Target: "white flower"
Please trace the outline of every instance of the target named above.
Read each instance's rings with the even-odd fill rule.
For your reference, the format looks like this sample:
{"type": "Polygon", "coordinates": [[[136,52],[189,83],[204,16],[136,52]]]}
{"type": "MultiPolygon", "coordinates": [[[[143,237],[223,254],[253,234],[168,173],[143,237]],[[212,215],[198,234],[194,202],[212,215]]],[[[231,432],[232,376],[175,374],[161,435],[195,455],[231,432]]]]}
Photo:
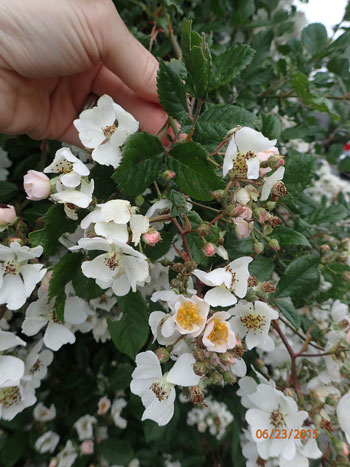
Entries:
{"type": "Polygon", "coordinates": [[[36,421],[40,421],[42,422],[49,421],[53,420],[56,416],[56,409],[54,405],[53,404],[48,408],[41,402],[39,402],[35,407],[33,411],[33,416],[36,421]]]}
{"type": "Polygon", "coordinates": [[[227,306],[234,305],[237,301],[236,295],[241,298],[245,296],[247,292],[249,274],[248,265],[253,259],[253,258],[245,256],[232,261],[229,265],[224,268],[218,268],[208,273],[202,271],[197,269],[193,271],[193,274],[203,283],[214,288],[208,291],[204,297],[204,300],[212,306],[227,306]]]}
{"type": "Polygon", "coordinates": [[[138,214],[136,214],[131,217],[130,223],[130,227],[132,232],[132,242],[136,245],[138,245],[142,234],[148,232],[149,228],[149,219],[145,216],[138,214]]]}
{"type": "Polygon", "coordinates": [[[122,398],[118,398],[113,401],[113,403],[111,409],[111,414],[113,419],[116,426],[121,429],[125,429],[127,425],[127,420],[120,416],[123,409],[127,404],[126,400],[122,398]]]}
{"type": "Polygon", "coordinates": [[[168,313],[165,313],[161,311],[155,311],[150,314],[149,319],[149,325],[155,341],[156,339],[160,345],[169,345],[174,344],[181,335],[177,330],[174,325],[173,316],[168,313]]]}
{"type": "Polygon", "coordinates": [[[227,428],[232,422],[234,417],[229,411],[226,404],[211,399],[211,396],[205,399],[205,406],[193,408],[187,415],[187,424],[191,426],[196,425],[199,432],[203,432],[208,429],[211,435],[216,436],[217,439],[221,439],[225,433],[227,428]]]}
{"type": "Polygon", "coordinates": [[[260,199],[261,201],[265,201],[268,199],[272,189],[276,182],[278,182],[282,180],[284,176],[285,171],[285,167],[279,167],[271,176],[267,177],[264,178],[264,184],[262,190],[260,199]]]}
{"type": "Polygon", "coordinates": [[[231,317],[230,313],[224,312],[215,312],[212,316],[208,321],[205,329],[202,341],[206,347],[208,351],[214,351],[219,353],[223,353],[232,348],[236,346],[236,340],[235,335],[231,328],[229,323],[225,321],[231,317]]]}
{"type": "MultiPolygon", "coordinates": [[[[302,444],[300,439],[291,438],[279,439],[273,436],[272,439],[265,439],[257,436],[258,430],[266,430],[269,434],[275,429],[286,430],[290,434],[290,430],[301,429],[308,415],[306,411],[299,411],[296,402],[290,397],[285,396],[282,392],[267,384],[259,384],[255,392],[246,396],[253,406],[247,410],[246,419],[248,423],[252,437],[257,444],[258,451],[261,458],[266,460],[272,457],[280,457],[280,460],[290,461],[296,456],[297,448],[302,448],[302,444]]],[[[315,443],[315,448],[311,449],[309,454],[318,456],[320,451],[315,443]]]]}
{"type": "Polygon", "coordinates": [[[173,324],[178,332],[181,334],[186,334],[192,337],[196,337],[201,333],[204,328],[210,308],[209,304],[204,300],[195,295],[193,295],[190,299],[183,296],[183,294],[175,297],[173,301],[169,303],[170,308],[174,311],[173,320],[173,324]]]}
{"type": "Polygon", "coordinates": [[[46,349],[42,350],[43,341],[41,338],[32,348],[28,354],[25,360],[25,373],[24,380],[29,380],[31,385],[35,388],[39,387],[42,379],[44,379],[47,374],[47,370],[48,366],[52,363],[53,359],[53,353],[49,350],[46,349]]]}
{"type": "Polygon", "coordinates": [[[62,184],[67,187],[74,188],[78,186],[81,182],[81,177],[89,175],[90,171],[78,158],[74,156],[69,148],[63,147],[56,152],[54,160],[51,164],[44,169],[44,173],[55,173],[60,174],[59,179],[62,184]]]}
{"type": "Polygon", "coordinates": [[[339,401],[337,405],[336,411],[340,427],[344,432],[348,443],[350,443],[350,392],[346,394],[339,400],[339,401]]]}
{"type": "Polygon", "coordinates": [[[273,320],[278,318],[278,312],[265,303],[260,301],[258,301],[251,303],[242,300],[233,308],[228,311],[235,316],[231,318],[230,323],[232,328],[240,338],[246,337],[246,345],[249,350],[257,346],[266,351],[271,351],[274,347],[274,343],[272,339],[268,334],[271,322],[273,320]]]}
{"type": "Polygon", "coordinates": [[[43,251],[42,245],[34,248],[30,248],[26,246],[22,246],[17,242],[12,242],[9,247],[0,244],[0,304],[6,304],[10,310],[16,310],[22,307],[33,291],[36,285],[45,275],[46,271],[41,264],[27,264],[29,260],[39,257],[43,251]]]}
{"type": "Polygon", "coordinates": [[[97,421],[95,417],[89,415],[85,415],[81,417],[80,417],[73,425],[76,430],[78,434],[79,440],[82,441],[86,439],[91,439],[93,436],[93,425],[98,422],[97,421]]]}
{"type": "Polygon", "coordinates": [[[9,386],[0,388],[0,419],[8,420],[12,420],[18,413],[22,411],[26,408],[32,405],[36,402],[35,392],[33,386],[29,383],[24,383],[20,382],[9,386]]]}
{"type": "Polygon", "coordinates": [[[58,434],[54,432],[50,431],[48,431],[45,433],[37,439],[35,443],[35,450],[42,454],[45,453],[53,453],[56,448],[60,438],[58,434]]]}
{"type": "Polygon", "coordinates": [[[343,321],[347,321],[350,325],[350,317],[348,311],[348,306],[345,304],[340,302],[340,300],[335,300],[332,306],[331,312],[331,316],[333,320],[338,322],[343,321]]]}
{"type": "Polygon", "coordinates": [[[16,383],[21,379],[23,375],[25,370],[25,366],[23,361],[15,356],[9,355],[2,355],[1,353],[10,349],[16,346],[21,345],[25,346],[26,344],[24,341],[12,333],[0,330],[0,388],[2,387],[11,386],[16,383]]]}
{"type": "Polygon", "coordinates": [[[107,396],[103,396],[98,402],[98,415],[103,415],[106,413],[107,413],[111,406],[111,402],[109,398],[107,396]]]}
{"type": "Polygon", "coordinates": [[[182,354],[168,373],[162,375],[161,366],[157,357],[152,351],[148,351],[140,353],[136,357],[136,362],[137,366],[132,375],[131,392],[141,397],[145,410],[141,420],[149,419],[153,420],[161,426],[166,425],[172,417],[174,412],[174,401],[176,395],[174,385],[189,386],[197,385],[200,379],[193,371],[193,366],[195,360],[192,354],[186,353],[182,354]]]}
{"type": "MultiPolygon", "coordinates": [[[[81,178],[80,189],[67,188],[57,179],[56,186],[57,192],[51,195],[51,198],[59,203],[68,204],[68,208],[70,204],[77,206],[81,208],[87,208],[92,200],[92,196],[94,188],[94,180],[89,181],[81,178]]],[[[70,216],[73,220],[77,220],[77,215],[76,217],[70,216]]]]}
{"type": "Polygon", "coordinates": [[[235,166],[240,175],[249,179],[255,179],[259,178],[260,161],[256,154],[267,150],[275,146],[277,140],[269,140],[260,133],[253,129],[248,127],[243,127],[236,132],[232,137],[226,150],[223,166],[223,176],[225,177],[229,171],[235,166]]]}
{"type": "Polygon", "coordinates": [[[7,170],[12,164],[12,163],[8,157],[7,153],[4,149],[0,147],[0,181],[6,181],[9,171],[7,170]]]}
{"type": "Polygon", "coordinates": [[[71,440],[68,440],[63,450],[62,450],[58,453],[57,458],[58,463],[57,463],[56,467],[71,467],[74,463],[76,459],[78,456],[76,449],[75,449],[71,440]]]}
{"type": "Polygon", "coordinates": [[[116,168],[120,163],[122,156],[120,148],[129,136],[138,130],[139,124],[131,114],[127,112],[120,106],[113,102],[112,98],[104,94],[97,102],[97,106],[82,112],[79,118],[73,122],[74,125],[78,131],[81,142],[88,148],[93,149],[92,154],[92,159],[103,165],[110,165],[116,168]]]}
{"type": "Polygon", "coordinates": [[[135,250],[131,247],[116,240],[110,242],[101,238],[83,238],[78,243],[78,247],[72,247],[72,249],[83,248],[87,250],[101,250],[106,252],[96,257],[91,261],[86,261],[82,263],[82,268],[83,274],[87,277],[95,279],[97,284],[103,288],[107,288],[112,287],[114,293],[118,296],[124,296],[130,291],[130,287],[135,293],[137,285],[141,286],[149,280],[149,269],[147,259],[144,255],[135,250]]]}
{"type": "Polygon", "coordinates": [[[29,336],[36,335],[43,327],[47,325],[44,335],[44,342],[46,346],[52,350],[56,351],[60,349],[62,345],[69,343],[74,343],[76,339],[74,333],[69,329],[69,325],[76,325],[85,321],[87,317],[86,308],[86,303],[81,298],[73,296],[66,299],[64,311],[64,323],[59,321],[54,310],[48,301],[48,296],[45,294],[35,301],[31,303],[27,309],[25,319],[22,325],[22,332],[29,336]]]}

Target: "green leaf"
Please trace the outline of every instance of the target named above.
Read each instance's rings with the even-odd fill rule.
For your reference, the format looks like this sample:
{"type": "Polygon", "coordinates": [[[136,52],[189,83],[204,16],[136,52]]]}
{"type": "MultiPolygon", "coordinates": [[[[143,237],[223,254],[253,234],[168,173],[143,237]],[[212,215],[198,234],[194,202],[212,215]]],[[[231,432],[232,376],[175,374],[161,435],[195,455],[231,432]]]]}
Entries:
{"type": "Polygon", "coordinates": [[[239,125],[253,127],[254,125],[255,115],[240,107],[232,105],[221,104],[219,105],[211,106],[208,110],[204,111],[197,121],[196,127],[193,139],[203,145],[209,151],[214,150],[224,139],[228,131],[239,125]]]}
{"type": "Polygon", "coordinates": [[[286,169],[284,177],[284,182],[286,186],[289,193],[293,195],[299,195],[310,183],[314,175],[314,166],[316,158],[309,154],[303,154],[293,150],[289,150],[288,154],[286,158],[286,169]]]}
{"type": "Polygon", "coordinates": [[[270,139],[279,139],[280,136],[282,131],[282,123],[279,117],[278,116],[264,113],[262,113],[262,127],[261,131],[263,135],[270,139]]]}
{"type": "Polygon", "coordinates": [[[217,176],[213,167],[207,160],[207,152],[197,143],[192,141],[188,143],[181,143],[175,146],[170,152],[168,156],[168,167],[176,173],[176,182],[181,190],[188,195],[196,199],[206,201],[213,199],[211,192],[224,187],[222,179],[217,176]]]}
{"type": "Polygon", "coordinates": [[[111,464],[126,465],[134,458],[134,454],[130,441],[123,439],[123,440],[116,438],[111,438],[104,440],[100,443],[99,448],[100,452],[107,462],[111,464]]]}
{"type": "Polygon", "coordinates": [[[104,166],[97,163],[93,168],[90,173],[91,178],[94,180],[94,190],[93,195],[99,199],[107,200],[115,190],[115,184],[112,179],[113,171],[113,167],[104,166]]]}
{"type": "Polygon", "coordinates": [[[146,420],[143,425],[144,425],[144,429],[145,441],[147,443],[158,440],[163,437],[167,429],[167,426],[159,426],[158,424],[151,420],[146,420]]]}
{"type": "Polygon", "coordinates": [[[21,459],[24,454],[26,447],[27,441],[26,433],[23,431],[18,431],[13,434],[7,438],[5,446],[1,449],[1,455],[2,463],[3,467],[12,467],[21,459]]]}
{"type": "Polygon", "coordinates": [[[302,32],[302,43],[311,54],[311,55],[315,55],[321,53],[323,53],[328,41],[327,31],[324,25],[319,23],[314,23],[305,27],[302,32]]]}
{"type": "Polygon", "coordinates": [[[350,171],[350,155],[348,154],[346,154],[339,159],[338,164],[338,170],[341,172],[345,172],[349,173],[350,171]]]}
{"type": "Polygon", "coordinates": [[[0,203],[5,203],[15,196],[18,191],[16,184],[4,181],[0,181],[0,203]]]}
{"type": "Polygon", "coordinates": [[[65,214],[63,204],[54,204],[47,212],[44,217],[45,224],[46,224],[44,228],[30,233],[29,237],[32,247],[40,245],[44,248],[44,253],[50,256],[55,254],[58,246],[59,246],[59,237],[65,233],[72,233],[76,230],[77,226],[76,222],[67,218],[65,214]]]}
{"type": "Polygon", "coordinates": [[[210,89],[213,90],[218,88],[228,83],[238,76],[242,70],[248,66],[254,56],[255,52],[252,48],[244,44],[240,44],[227,49],[221,54],[215,57],[213,61],[213,69],[210,84],[210,89]]]}
{"type": "Polygon", "coordinates": [[[203,35],[202,38],[198,33],[192,30],[192,21],[185,19],[183,23],[181,39],[183,57],[186,67],[188,73],[187,82],[193,90],[195,98],[204,99],[208,90],[212,64],[210,52],[203,35]]]}
{"type": "Polygon", "coordinates": [[[91,278],[87,278],[79,267],[75,272],[72,280],[72,284],[74,289],[77,296],[86,300],[94,299],[100,297],[104,293],[102,289],[96,284],[95,280],[91,278]]]}
{"type": "Polygon", "coordinates": [[[253,240],[250,238],[238,240],[235,234],[231,232],[228,232],[225,237],[225,241],[224,245],[228,253],[230,261],[242,256],[249,256],[253,254],[253,240]]]}
{"type": "Polygon", "coordinates": [[[186,210],[186,199],[184,195],[178,191],[173,189],[172,189],[168,197],[169,199],[173,204],[171,210],[170,215],[173,216],[183,215],[183,214],[186,210]]]}
{"type": "Polygon", "coordinates": [[[163,159],[163,148],[158,138],[147,133],[143,132],[132,135],[128,138],[123,150],[123,158],[121,163],[114,173],[112,177],[122,191],[129,195],[137,195],[143,193],[148,186],[157,178],[163,159]]]}
{"type": "Polygon", "coordinates": [[[301,320],[299,315],[297,311],[292,304],[287,302],[283,300],[276,300],[275,302],[280,311],[289,322],[298,330],[301,324],[301,320]]]}
{"type": "Polygon", "coordinates": [[[327,208],[322,207],[316,210],[308,217],[307,222],[310,224],[332,224],[349,216],[349,210],[344,206],[340,204],[331,206],[327,208]]]}
{"type": "Polygon", "coordinates": [[[112,390],[116,392],[120,390],[123,390],[129,387],[131,380],[131,375],[134,369],[134,367],[129,364],[118,364],[118,366],[109,377],[109,386],[112,390]]]}
{"type": "Polygon", "coordinates": [[[312,99],[311,92],[310,94],[309,87],[309,83],[308,79],[306,75],[299,71],[296,71],[291,78],[291,84],[292,88],[296,91],[297,95],[302,99],[305,104],[309,104],[312,99]]]}
{"type": "Polygon", "coordinates": [[[256,276],[259,281],[262,282],[268,281],[271,279],[274,268],[274,262],[269,258],[261,256],[252,261],[248,266],[250,274],[256,276]]]}
{"type": "Polygon", "coordinates": [[[71,281],[75,277],[76,272],[80,270],[83,258],[83,254],[79,253],[67,253],[56,265],[53,270],[53,274],[50,280],[48,297],[50,301],[55,299],[55,306],[54,306],[57,317],[60,321],[64,321],[64,310],[66,297],[64,289],[67,283],[71,281]]]}
{"type": "Polygon", "coordinates": [[[157,78],[158,95],[159,95],[160,102],[165,111],[172,117],[185,124],[189,124],[191,123],[189,118],[185,86],[173,63],[166,63],[162,60],[160,60],[157,78]]]}
{"type": "Polygon", "coordinates": [[[302,298],[313,292],[318,286],[320,278],[319,268],[320,258],[317,254],[310,254],[294,259],[288,266],[281,277],[277,287],[276,294],[277,297],[291,297],[302,298]]]}
{"type": "Polygon", "coordinates": [[[299,245],[309,247],[311,246],[309,242],[305,236],[299,232],[295,231],[291,229],[281,225],[274,230],[271,237],[277,239],[280,245],[282,246],[295,245],[299,245]]]}
{"type": "Polygon", "coordinates": [[[122,320],[118,321],[113,321],[108,318],[108,329],[115,346],[122,353],[134,360],[136,355],[145,344],[147,340],[149,332],[147,306],[140,292],[138,291],[135,293],[131,292],[127,295],[123,297],[118,297],[118,304],[121,308],[123,312],[122,320]]]}

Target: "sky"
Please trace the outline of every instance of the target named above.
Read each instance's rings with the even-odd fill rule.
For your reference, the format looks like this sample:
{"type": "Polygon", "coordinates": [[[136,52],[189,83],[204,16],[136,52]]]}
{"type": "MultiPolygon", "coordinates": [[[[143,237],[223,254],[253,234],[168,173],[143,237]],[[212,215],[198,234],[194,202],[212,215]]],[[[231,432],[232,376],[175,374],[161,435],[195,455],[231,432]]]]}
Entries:
{"type": "Polygon", "coordinates": [[[308,4],[300,3],[302,2],[296,0],[295,3],[300,11],[304,11],[307,19],[310,23],[317,22],[321,22],[326,26],[329,35],[332,34],[332,26],[340,22],[344,14],[345,9],[348,0],[309,0],[308,4]]]}

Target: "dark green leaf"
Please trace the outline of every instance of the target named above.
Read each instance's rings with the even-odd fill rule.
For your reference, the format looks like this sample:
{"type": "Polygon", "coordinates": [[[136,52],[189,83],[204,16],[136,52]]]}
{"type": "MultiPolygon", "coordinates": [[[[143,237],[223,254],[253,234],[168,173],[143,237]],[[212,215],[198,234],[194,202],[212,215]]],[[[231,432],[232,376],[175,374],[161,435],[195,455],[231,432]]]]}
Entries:
{"type": "Polygon", "coordinates": [[[175,146],[170,152],[168,158],[168,163],[169,169],[173,170],[176,174],[176,181],[179,187],[183,192],[192,197],[199,200],[207,201],[213,199],[211,192],[224,187],[222,179],[217,176],[213,167],[207,160],[207,153],[198,143],[192,142],[187,143],[181,143],[175,146]]]}
{"type": "Polygon", "coordinates": [[[99,448],[100,452],[107,462],[111,464],[126,465],[133,459],[134,455],[132,447],[129,441],[125,440],[109,438],[109,439],[104,440],[100,443],[99,448]]]}
{"type": "Polygon", "coordinates": [[[344,206],[340,204],[339,204],[325,208],[323,207],[316,210],[309,216],[307,220],[309,224],[333,224],[338,221],[343,219],[349,215],[348,209],[344,206]]]}
{"type": "Polygon", "coordinates": [[[158,424],[151,420],[146,420],[144,423],[144,431],[146,444],[152,441],[155,441],[163,437],[164,434],[167,429],[167,426],[159,426],[158,424]]]}
{"type": "Polygon", "coordinates": [[[247,45],[243,44],[239,44],[227,49],[221,54],[215,57],[213,61],[213,68],[212,77],[210,83],[210,89],[213,90],[218,88],[230,82],[245,68],[246,68],[251,61],[255,53],[253,49],[247,45]]]}
{"type": "Polygon", "coordinates": [[[311,246],[309,242],[305,236],[299,232],[295,231],[291,229],[281,225],[274,230],[271,236],[272,238],[276,238],[281,246],[298,245],[310,247],[311,246]]]}
{"type": "Polygon", "coordinates": [[[24,454],[26,447],[26,433],[23,431],[18,431],[8,437],[7,441],[1,452],[1,456],[2,462],[3,467],[12,467],[21,459],[24,454]]]}
{"type": "Polygon", "coordinates": [[[103,290],[96,284],[95,280],[91,278],[87,278],[82,272],[81,267],[75,270],[72,280],[73,287],[77,296],[82,298],[86,300],[90,300],[99,297],[103,294],[103,290]]]}
{"type": "Polygon", "coordinates": [[[147,133],[137,133],[129,137],[123,149],[123,157],[121,165],[117,168],[113,175],[113,179],[118,185],[122,191],[129,195],[137,195],[143,193],[146,188],[157,178],[163,159],[163,148],[158,138],[147,133]]]}
{"type": "Polygon", "coordinates": [[[158,94],[159,96],[160,102],[165,111],[172,117],[185,124],[190,124],[190,119],[189,119],[187,102],[185,86],[176,69],[170,61],[170,63],[166,63],[160,59],[159,69],[157,79],[158,94]]]}
{"type": "Polygon", "coordinates": [[[123,390],[129,387],[131,380],[131,375],[134,369],[134,367],[128,364],[118,364],[118,366],[110,376],[109,379],[109,385],[112,390],[116,392],[120,390],[123,390]]]}
{"type": "Polygon", "coordinates": [[[253,240],[250,238],[246,239],[238,240],[234,233],[228,232],[225,237],[225,241],[224,245],[227,251],[228,251],[229,259],[232,260],[242,256],[250,256],[253,252],[253,240]]]}
{"type": "Polygon", "coordinates": [[[266,137],[270,139],[277,139],[280,137],[282,130],[282,125],[281,121],[279,117],[275,115],[267,114],[263,113],[262,116],[262,127],[261,131],[265,137],[266,137]]]}
{"type": "Polygon", "coordinates": [[[104,201],[107,200],[116,189],[115,184],[112,179],[113,172],[113,168],[104,165],[96,164],[91,171],[90,175],[92,179],[94,179],[95,184],[94,185],[94,196],[104,201]]]}
{"type": "Polygon", "coordinates": [[[54,255],[59,244],[58,238],[65,233],[72,233],[76,230],[77,226],[76,222],[67,218],[65,214],[63,204],[54,204],[47,212],[44,217],[45,224],[46,224],[44,228],[33,232],[29,234],[29,237],[32,247],[40,245],[43,246],[44,253],[48,255],[54,255]]]}
{"type": "Polygon", "coordinates": [[[0,203],[5,203],[7,202],[15,196],[18,191],[16,184],[4,181],[0,181],[0,203]]]}
{"type": "Polygon", "coordinates": [[[170,214],[172,216],[184,215],[183,214],[186,210],[186,199],[184,195],[176,190],[172,189],[169,194],[169,200],[173,203],[170,214]]]}
{"type": "Polygon", "coordinates": [[[289,322],[297,329],[299,329],[301,322],[300,317],[297,311],[292,304],[287,302],[283,300],[276,300],[275,302],[280,311],[289,322]]]}
{"type": "Polygon", "coordinates": [[[320,275],[318,267],[320,262],[320,257],[315,254],[310,254],[294,259],[288,266],[281,277],[277,287],[276,294],[277,297],[296,297],[298,298],[306,296],[313,292],[319,283],[320,275]]]}
{"type": "Polygon", "coordinates": [[[253,114],[242,108],[237,106],[224,104],[212,106],[199,117],[194,135],[194,139],[203,145],[209,151],[214,150],[224,139],[228,131],[239,125],[254,127],[255,116],[253,114]]]}
{"type": "Polygon", "coordinates": [[[268,281],[271,279],[274,267],[274,265],[273,261],[269,258],[261,256],[258,257],[249,264],[249,271],[251,275],[256,276],[259,281],[261,282],[268,281]]]}
{"type": "Polygon", "coordinates": [[[286,186],[289,193],[293,195],[299,195],[310,183],[314,175],[314,171],[315,157],[309,154],[302,154],[290,149],[286,158],[286,169],[284,177],[284,182],[286,186]]]}
{"type": "Polygon", "coordinates": [[[344,172],[349,173],[350,171],[350,155],[348,154],[346,155],[344,155],[339,159],[338,164],[338,169],[340,172],[344,172]]]}
{"type": "Polygon", "coordinates": [[[292,88],[296,91],[297,95],[302,99],[305,104],[309,104],[312,99],[312,97],[309,90],[309,84],[308,79],[306,75],[299,71],[296,71],[291,78],[291,84],[292,88]]]}
{"type": "Polygon", "coordinates": [[[313,55],[320,54],[318,53],[323,53],[328,40],[327,31],[324,25],[319,23],[314,23],[305,27],[302,32],[302,41],[307,50],[313,55]]]}
{"type": "Polygon", "coordinates": [[[136,293],[131,292],[127,295],[123,297],[118,297],[118,303],[124,313],[120,321],[113,321],[108,318],[108,328],[113,341],[117,349],[122,353],[127,355],[134,360],[136,355],[144,345],[147,340],[149,332],[147,306],[141,294],[137,291],[136,293]]]}

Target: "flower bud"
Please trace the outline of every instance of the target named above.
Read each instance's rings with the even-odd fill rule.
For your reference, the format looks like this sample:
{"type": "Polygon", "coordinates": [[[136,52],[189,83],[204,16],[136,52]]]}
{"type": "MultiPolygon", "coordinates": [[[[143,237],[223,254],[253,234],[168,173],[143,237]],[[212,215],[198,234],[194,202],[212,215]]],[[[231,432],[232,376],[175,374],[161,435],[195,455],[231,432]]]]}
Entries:
{"type": "Polygon", "coordinates": [[[237,379],[233,374],[231,371],[225,371],[223,375],[223,379],[226,384],[234,384],[237,380],[237,379]]]}
{"type": "Polygon", "coordinates": [[[160,233],[154,229],[151,228],[148,232],[144,233],[142,236],[143,241],[148,245],[154,247],[161,239],[160,233]]]}
{"type": "Polygon", "coordinates": [[[177,289],[181,288],[182,286],[182,282],[178,279],[175,278],[171,280],[170,284],[172,288],[177,289]]]}
{"type": "Polygon", "coordinates": [[[231,365],[234,363],[234,359],[233,355],[229,352],[227,352],[219,354],[219,358],[222,364],[227,365],[231,365]]]}
{"type": "Polygon", "coordinates": [[[249,302],[254,302],[258,300],[259,300],[259,299],[258,295],[252,292],[248,292],[246,295],[245,300],[249,302]]]}
{"type": "Polygon", "coordinates": [[[275,209],[277,203],[272,201],[267,201],[266,204],[266,208],[270,211],[274,210],[274,207],[275,209]]]}
{"type": "Polygon", "coordinates": [[[261,242],[255,241],[253,246],[254,250],[257,254],[259,254],[263,253],[264,249],[264,244],[261,242]]]}
{"type": "Polygon", "coordinates": [[[278,251],[280,250],[280,246],[278,240],[276,239],[272,239],[269,241],[269,245],[274,251],[278,251]]]}
{"type": "Polygon", "coordinates": [[[18,237],[11,237],[9,240],[9,244],[11,244],[15,242],[19,243],[22,247],[24,244],[24,243],[22,239],[18,237]]]}
{"type": "Polygon", "coordinates": [[[266,236],[270,235],[273,231],[273,228],[269,225],[265,225],[263,229],[263,235],[266,236]]]}
{"type": "Polygon", "coordinates": [[[156,354],[160,363],[165,363],[170,359],[170,355],[169,351],[165,348],[159,348],[156,350],[156,354]]]}
{"type": "Polygon", "coordinates": [[[200,224],[196,231],[200,235],[205,235],[203,236],[210,234],[211,229],[209,223],[203,222],[204,223],[200,224]]]}
{"type": "Polygon", "coordinates": [[[38,201],[49,197],[51,189],[51,185],[50,180],[44,173],[33,170],[29,170],[24,177],[24,188],[27,194],[27,198],[34,201],[38,201]]]}
{"type": "Polygon", "coordinates": [[[207,373],[207,369],[208,370],[206,365],[204,362],[196,361],[198,362],[194,363],[193,368],[194,373],[199,376],[203,376],[207,373]]]}
{"type": "Polygon", "coordinates": [[[213,256],[214,255],[216,250],[215,251],[215,246],[211,243],[206,243],[203,248],[202,250],[205,255],[209,257],[213,256]]]}
{"type": "Polygon", "coordinates": [[[0,226],[3,226],[11,224],[15,221],[16,217],[16,211],[14,206],[10,205],[1,205],[5,207],[0,207],[0,226]]]}
{"type": "Polygon", "coordinates": [[[269,216],[269,213],[263,208],[258,208],[254,210],[254,215],[256,219],[259,223],[264,224],[267,220],[269,216]]]}
{"type": "Polygon", "coordinates": [[[165,181],[169,181],[176,176],[176,173],[174,171],[170,170],[167,170],[162,173],[162,177],[165,181]]]}
{"type": "Polygon", "coordinates": [[[185,265],[182,263],[176,263],[171,266],[171,268],[172,270],[178,273],[184,273],[186,268],[185,269],[185,265]]]}
{"type": "Polygon", "coordinates": [[[80,447],[82,454],[89,455],[93,454],[94,450],[94,442],[91,440],[85,440],[81,445],[80,447]]]}
{"type": "Polygon", "coordinates": [[[275,155],[273,155],[269,157],[268,162],[269,167],[270,167],[273,169],[275,169],[281,166],[283,166],[284,162],[284,160],[282,157],[275,155]]]}
{"type": "Polygon", "coordinates": [[[212,192],[211,193],[211,194],[215,200],[219,202],[223,202],[226,199],[227,195],[224,190],[216,190],[212,192]]]}
{"type": "Polygon", "coordinates": [[[221,374],[217,372],[213,371],[214,372],[211,372],[209,376],[209,380],[211,384],[218,385],[222,383],[223,382],[223,378],[221,374]]]}
{"type": "Polygon", "coordinates": [[[135,202],[136,206],[141,207],[143,205],[144,201],[144,197],[142,195],[138,195],[137,197],[136,195],[135,202]]]}

